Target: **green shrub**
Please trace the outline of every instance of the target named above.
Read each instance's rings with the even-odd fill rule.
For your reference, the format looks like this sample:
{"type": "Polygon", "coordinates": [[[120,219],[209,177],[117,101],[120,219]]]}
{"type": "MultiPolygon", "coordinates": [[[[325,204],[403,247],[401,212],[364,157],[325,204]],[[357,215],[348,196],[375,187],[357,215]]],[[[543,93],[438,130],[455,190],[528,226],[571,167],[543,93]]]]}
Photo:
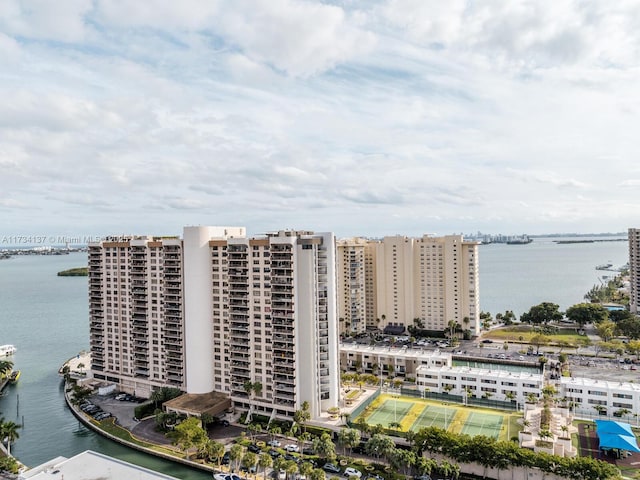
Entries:
{"type": "Polygon", "coordinates": [[[154,414],[155,410],[155,406],[153,402],[150,402],[139,405],[135,407],[134,412],[136,418],[141,419],[149,416],[154,414]]]}

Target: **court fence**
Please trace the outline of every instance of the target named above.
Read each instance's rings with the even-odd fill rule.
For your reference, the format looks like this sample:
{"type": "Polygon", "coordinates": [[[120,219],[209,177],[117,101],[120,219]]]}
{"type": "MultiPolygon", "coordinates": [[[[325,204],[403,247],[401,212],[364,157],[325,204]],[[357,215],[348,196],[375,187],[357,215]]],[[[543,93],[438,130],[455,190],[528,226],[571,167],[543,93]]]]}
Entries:
{"type": "Polygon", "coordinates": [[[400,390],[401,395],[447,402],[456,403],[463,405],[467,405],[476,406],[509,411],[517,411],[517,403],[515,402],[486,398],[482,398],[470,397],[466,398],[460,395],[447,393],[427,392],[429,391],[422,392],[416,388],[408,388],[402,387],[400,390]]]}
{"type": "Polygon", "coordinates": [[[350,414],[350,419],[356,419],[372,402],[378,398],[381,392],[379,387],[373,394],[354,409],[350,414]]]}

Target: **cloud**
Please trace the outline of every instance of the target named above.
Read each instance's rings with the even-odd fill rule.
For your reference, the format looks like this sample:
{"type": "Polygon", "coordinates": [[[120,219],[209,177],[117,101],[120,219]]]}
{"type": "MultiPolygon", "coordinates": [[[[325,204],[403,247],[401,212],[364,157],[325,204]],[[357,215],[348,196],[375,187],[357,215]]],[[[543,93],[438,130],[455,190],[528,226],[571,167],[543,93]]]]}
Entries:
{"type": "Polygon", "coordinates": [[[91,11],[93,0],[66,0],[62,2],[52,2],[45,0],[3,0],[0,4],[0,29],[12,35],[34,39],[50,40],[64,42],[78,42],[84,40],[88,34],[88,29],[84,17],[91,11]]]}
{"type": "Polygon", "coordinates": [[[567,222],[593,230],[594,218],[580,210],[597,211],[604,230],[619,230],[636,219],[627,189],[609,186],[635,187],[637,135],[633,127],[640,119],[637,75],[640,15],[635,2],[490,2],[394,0],[375,2],[334,2],[279,0],[186,2],[154,0],[140,4],[116,0],[71,1],[57,6],[9,0],[0,3],[0,86],[0,190],[14,200],[2,207],[9,224],[22,222],[18,206],[40,205],[43,222],[69,215],[94,227],[166,228],[176,232],[188,220],[193,223],[246,221],[263,230],[308,223],[347,234],[407,233],[428,231],[499,230],[505,224],[517,231],[548,231],[567,222]]]}

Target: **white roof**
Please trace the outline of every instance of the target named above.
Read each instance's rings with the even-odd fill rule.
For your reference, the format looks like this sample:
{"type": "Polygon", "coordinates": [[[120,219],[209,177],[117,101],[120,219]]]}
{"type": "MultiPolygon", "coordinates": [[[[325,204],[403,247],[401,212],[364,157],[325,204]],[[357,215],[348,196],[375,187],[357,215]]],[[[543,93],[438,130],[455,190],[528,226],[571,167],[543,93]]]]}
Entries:
{"type": "Polygon", "coordinates": [[[453,357],[450,353],[437,350],[425,350],[417,348],[409,348],[384,346],[374,346],[349,343],[341,343],[339,349],[341,352],[350,353],[350,352],[368,354],[379,356],[420,359],[435,359],[442,360],[446,362],[450,361],[453,357]]]}
{"type": "Polygon", "coordinates": [[[19,479],[42,480],[93,480],[97,479],[104,480],[179,480],[175,477],[166,475],[117,459],[92,451],[88,450],[70,458],[59,457],[27,471],[20,475],[19,479]]]}
{"type": "Polygon", "coordinates": [[[430,367],[425,365],[421,365],[416,370],[417,374],[429,372],[436,373],[468,374],[480,378],[497,378],[504,379],[508,378],[517,379],[528,379],[536,381],[543,381],[543,376],[542,374],[523,371],[516,372],[512,371],[495,369],[496,370],[463,366],[449,367],[445,366],[441,367],[430,367]]]}
{"type": "Polygon", "coordinates": [[[602,380],[598,380],[589,378],[577,377],[561,377],[561,384],[566,387],[579,386],[597,388],[608,390],[623,391],[636,392],[640,392],[640,384],[625,382],[621,382],[602,380]]]}

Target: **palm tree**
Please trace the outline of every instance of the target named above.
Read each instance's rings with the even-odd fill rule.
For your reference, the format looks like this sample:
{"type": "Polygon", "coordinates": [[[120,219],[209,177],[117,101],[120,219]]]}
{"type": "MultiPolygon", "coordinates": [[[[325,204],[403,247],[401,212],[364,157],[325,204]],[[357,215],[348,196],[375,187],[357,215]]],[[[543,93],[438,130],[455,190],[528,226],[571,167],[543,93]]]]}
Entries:
{"type": "Polygon", "coordinates": [[[19,438],[18,430],[21,426],[11,421],[4,422],[4,420],[0,426],[0,433],[1,437],[7,439],[7,451],[10,456],[11,443],[19,438]]]}
{"type": "Polygon", "coordinates": [[[211,441],[210,448],[210,455],[212,459],[216,459],[218,467],[219,469],[223,457],[225,453],[225,447],[223,443],[215,441],[211,441]]]}
{"type": "Polygon", "coordinates": [[[78,363],[77,367],[80,371],[80,374],[83,374],[83,369],[85,368],[85,364],[81,362],[79,363],[78,363]]]}
{"type": "Polygon", "coordinates": [[[6,360],[0,360],[0,378],[4,377],[12,371],[14,365],[13,362],[6,360]]]}
{"type": "Polygon", "coordinates": [[[259,457],[258,462],[258,467],[262,469],[263,473],[263,480],[266,480],[266,472],[268,468],[272,467],[273,463],[273,459],[270,455],[266,453],[262,453],[259,457]]]}

